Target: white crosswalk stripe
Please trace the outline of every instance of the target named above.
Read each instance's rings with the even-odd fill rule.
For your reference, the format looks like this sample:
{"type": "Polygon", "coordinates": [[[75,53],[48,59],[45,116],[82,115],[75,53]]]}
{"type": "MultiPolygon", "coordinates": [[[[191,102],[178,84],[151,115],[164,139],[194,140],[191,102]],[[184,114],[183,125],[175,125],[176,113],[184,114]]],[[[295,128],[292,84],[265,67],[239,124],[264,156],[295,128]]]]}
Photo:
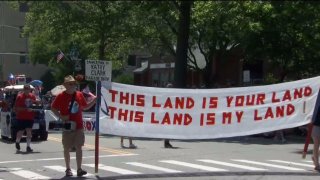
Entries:
{"type": "Polygon", "coordinates": [[[158,166],[151,165],[137,162],[129,162],[125,164],[129,164],[131,165],[145,168],[150,169],[161,171],[169,173],[179,173],[183,171],[181,171],[175,170],[162,167],[158,166]]]}
{"type": "Polygon", "coordinates": [[[304,160],[304,162],[313,163],[311,160],[304,160]]]}
{"type": "MultiPolygon", "coordinates": [[[[54,166],[43,166],[46,168],[60,172],[65,172],[66,168],[62,166],[56,165],[57,166],[52,165],[54,166]]],[[[93,176],[95,175],[89,173],[85,175],[84,176],[84,177],[93,176]]],[[[76,175],[76,173],[77,173],[75,169],[71,169],[73,174],[76,175]]]]}
{"type": "Polygon", "coordinates": [[[217,168],[212,167],[208,166],[206,166],[190,163],[178,161],[172,160],[162,160],[164,161],[159,161],[162,162],[172,164],[183,166],[184,166],[197,169],[208,171],[228,171],[228,170],[217,168]]]}
{"type": "Polygon", "coordinates": [[[294,165],[306,167],[314,167],[314,165],[306,164],[302,163],[298,163],[289,161],[275,160],[268,160],[272,162],[283,163],[289,165],[294,165]]]}
{"type": "Polygon", "coordinates": [[[11,173],[26,179],[33,180],[50,179],[50,177],[41,175],[32,171],[26,170],[21,169],[23,168],[1,168],[0,170],[3,171],[7,171],[11,173]]]}
{"type": "MultiPolygon", "coordinates": [[[[106,166],[102,164],[99,164],[98,168],[101,170],[110,171],[116,173],[125,175],[132,174],[142,174],[139,172],[133,171],[124,169],[111,166],[106,166]]],[[[92,168],[95,167],[95,164],[82,164],[85,166],[92,167],[92,168]]]]}
{"type": "Polygon", "coordinates": [[[253,164],[265,166],[272,167],[276,168],[289,170],[292,171],[305,171],[304,169],[296,168],[289,167],[285,166],[277,165],[268,163],[264,163],[255,161],[245,160],[240,160],[234,159],[233,161],[248,163],[253,164]]]}
{"type": "Polygon", "coordinates": [[[197,161],[201,161],[203,162],[215,164],[227,166],[232,167],[243,169],[249,170],[252,171],[267,171],[267,169],[258,168],[249,166],[242,165],[230,163],[219,161],[205,159],[201,159],[197,161]]]}
{"type": "MultiPolygon", "coordinates": [[[[192,163],[183,161],[175,160],[157,160],[156,165],[151,165],[154,163],[128,162],[123,162],[116,167],[116,166],[101,164],[99,164],[99,174],[103,174],[107,171],[106,175],[110,172],[122,175],[136,175],[143,174],[166,173],[181,173],[190,172],[190,168],[202,171],[221,172],[234,171],[235,168],[240,170],[257,171],[263,172],[270,171],[274,171],[275,169],[293,171],[303,171],[301,172],[309,171],[313,169],[313,164],[304,160],[299,162],[290,161],[282,160],[273,160],[255,161],[243,159],[234,159],[221,161],[210,159],[196,159],[197,163],[192,163]],[[223,166],[227,168],[218,168],[215,166],[223,166]],[[209,165],[201,165],[206,162],[209,165]],[[167,167],[168,164],[170,164],[170,168],[167,167]]],[[[29,169],[24,169],[19,167],[5,168],[0,168],[0,173],[5,173],[12,174],[12,179],[16,179],[18,175],[22,179],[29,179],[33,180],[40,179],[54,179],[57,177],[49,177],[48,173],[49,174],[56,176],[56,174],[63,175],[65,171],[65,167],[62,165],[57,165],[52,164],[41,166],[47,170],[43,171],[32,171],[29,169]],[[60,172],[58,173],[51,173],[53,172],[60,172]]],[[[93,168],[95,167],[95,164],[83,164],[84,167],[87,167],[89,172],[93,172],[93,168]]],[[[86,177],[94,178],[95,175],[88,173],[86,177]]],[[[76,170],[72,169],[74,176],[76,176],[76,170]]],[[[7,179],[2,176],[0,179],[7,179]]]]}

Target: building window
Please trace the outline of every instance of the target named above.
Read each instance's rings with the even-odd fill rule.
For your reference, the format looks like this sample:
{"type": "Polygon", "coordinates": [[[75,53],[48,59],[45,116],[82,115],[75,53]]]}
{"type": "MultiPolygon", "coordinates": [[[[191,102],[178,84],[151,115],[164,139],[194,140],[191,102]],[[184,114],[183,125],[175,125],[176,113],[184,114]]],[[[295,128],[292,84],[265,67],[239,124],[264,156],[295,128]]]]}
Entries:
{"type": "Polygon", "coordinates": [[[19,11],[22,12],[28,12],[28,8],[29,10],[27,3],[25,2],[20,2],[19,5],[19,11]]]}
{"type": "MultiPolygon", "coordinates": [[[[29,61],[27,56],[25,55],[20,55],[20,64],[29,64],[29,61]]],[[[20,53],[24,54],[24,52],[22,52],[20,53]]]]}

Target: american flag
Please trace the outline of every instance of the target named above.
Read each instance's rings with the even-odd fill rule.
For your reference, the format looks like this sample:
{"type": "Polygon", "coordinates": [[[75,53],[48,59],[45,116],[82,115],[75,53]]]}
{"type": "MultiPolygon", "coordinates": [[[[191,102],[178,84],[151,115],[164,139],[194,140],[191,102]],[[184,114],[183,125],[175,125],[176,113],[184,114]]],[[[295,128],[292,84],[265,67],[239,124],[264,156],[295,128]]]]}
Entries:
{"type": "Polygon", "coordinates": [[[59,54],[57,56],[57,63],[59,63],[64,57],[64,53],[60,50],[59,49],[59,54]]]}

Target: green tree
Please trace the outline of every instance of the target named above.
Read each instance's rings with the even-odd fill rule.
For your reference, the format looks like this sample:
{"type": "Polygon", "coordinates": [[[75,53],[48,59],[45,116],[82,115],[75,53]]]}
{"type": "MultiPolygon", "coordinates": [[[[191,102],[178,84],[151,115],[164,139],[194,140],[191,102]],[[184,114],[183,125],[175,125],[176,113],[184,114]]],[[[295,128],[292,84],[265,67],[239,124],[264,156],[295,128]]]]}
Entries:
{"type": "Polygon", "coordinates": [[[280,83],[282,82],[287,78],[299,79],[305,76],[305,74],[317,74],[319,63],[317,60],[319,57],[319,52],[316,50],[319,49],[319,27],[320,17],[318,13],[320,7],[318,3],[307,1],[309,2],[289,1],[277,2],[266,2],[258,4],[246,3],[247,11],[243,12],[246,16],[250,18],[250,30],[246,39],[242,43],[246,49],[246,59],[251,60],[262,58],[266,60],[271,64],[273,68],[279,71],[276,76],[280,83]]]}
{"type": "Polygon", "coordinates": [[[91,58],[92,59],[110,60],[114,61],[113,67],[118,68],[123,67],[124,59],[126,50],[135,43],[126,38],[126,33],[130,26],[128,27],[130,7],[127,2],[117,1],[118,2],[96,1],[92,2],[86,1],[77,1],[71,2],[56,1],[49,2],[35,1],[30,3],[30,10],[27,15],[27,19],[25,31],[30,40],[30,49],[31,59],[35,62],[45,63],[54,68],[55,77],[62,73],[71,72],[69,64],[74,62],[62,61],[61,65],[55,63],[55,58],[59,48],[64,51],[67,56],[72,47],[77,47],[80,52],[81,59],[91,58]],[[66,65],[69,68],[65,69],[66,65]]]}

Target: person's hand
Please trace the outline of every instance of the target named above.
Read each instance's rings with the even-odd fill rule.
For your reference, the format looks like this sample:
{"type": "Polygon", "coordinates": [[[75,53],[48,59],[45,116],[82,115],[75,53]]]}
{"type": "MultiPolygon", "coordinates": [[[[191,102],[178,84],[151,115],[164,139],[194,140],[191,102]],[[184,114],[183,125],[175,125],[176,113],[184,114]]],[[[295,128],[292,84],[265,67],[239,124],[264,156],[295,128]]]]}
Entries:
{"type": "Polygon", "coordinates": [[[89,102],[95,103],[97,100],[97,96],[93,96],[92,98],[91,96],[91,101],[89,102]]]}
{"type": "Polygon", "coordinates": [[[31,108],[27,108],[25,109],[29,112],[32,112],[34,110],[31,108]]]}
{"type": "Polygon", "coordinates": [[[64,121],[68,121],[69,119],[69,115],[62,116],[61,114],[60,119],[64,121]]]}

